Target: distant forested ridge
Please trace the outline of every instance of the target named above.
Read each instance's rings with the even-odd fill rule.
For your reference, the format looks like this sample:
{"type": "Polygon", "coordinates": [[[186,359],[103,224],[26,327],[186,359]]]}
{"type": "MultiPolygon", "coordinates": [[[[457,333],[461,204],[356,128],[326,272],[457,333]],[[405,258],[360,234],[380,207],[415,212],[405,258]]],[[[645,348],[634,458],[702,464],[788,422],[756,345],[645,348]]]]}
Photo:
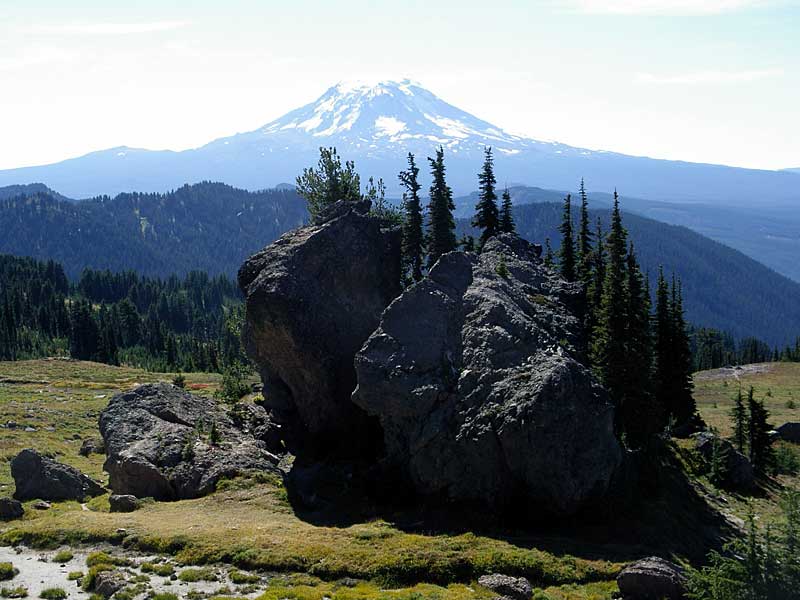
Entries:
{"type": "MultiPolygon", "coordinates": [[[[117,271],[134,270],[144,275],[165,277],[197,270],[233,276],[245,258],[287,231],[304,223],[308,218],[304,201],[290,188],[252,193],[213,182],[183,187],[167,194],[125,194],[76,202],[57,200],[42,192],[0,201],[0,252],[60,262],[68,278],[78,278],[85,267],[117,271]]],[[[625,196],[621,200],[625,223],[645,272],[654,280],[659,265],[681,277],[687,320],[693,324],[728,332],[738,339],[748,337],[761,338],[772,347],[793,344],[800,327],[800,286],[739,252],[680,226],[672,226],[625,211],[625,196]]],[[[519,235],[539,244],[549,237],[557,251],[562,205],[547,202],[538,204],[513,205],[519,235]]],[[[610,209],[590,210],[592,219],[600,216],[607,230],[610,209]]],[[[471,231],[468,219],[458,219],[458,236],[471,231]]]]}
{"type": "Polygon", "coordinates": [[[74,202],[59,199],[40,191],[0,200],[0,252],[56,261],[62,264],[68,277],[76,278],[86,267],[116,271],[133,270],[143,275],[166,276],[198,270],[213,274],[234,274],[244,259],[290,229],[301,225],[306,217],[305,203],[290,189],[249,192],[218,183],[202,183],[183,187],[165,194],[122,194],[113,198],[103,197],[74,202]]]}
{"type": "Polygon", "coordinates": [[[224,275],[211,277],[201,272],[191,272],[181,279],[175,276],[164,279],[143,277],[131,271],[118,273],[106,271],[85,270],[75,284],[69,281],[61,265],[55,262],[0,255],[0,360],[13,360],[58,355],[113,364],[123,363],[158,371],[219,371],[231,364],[245,361],[239,342],[239,322],[241,318],[241,297],[235,283],[224,275]]]}

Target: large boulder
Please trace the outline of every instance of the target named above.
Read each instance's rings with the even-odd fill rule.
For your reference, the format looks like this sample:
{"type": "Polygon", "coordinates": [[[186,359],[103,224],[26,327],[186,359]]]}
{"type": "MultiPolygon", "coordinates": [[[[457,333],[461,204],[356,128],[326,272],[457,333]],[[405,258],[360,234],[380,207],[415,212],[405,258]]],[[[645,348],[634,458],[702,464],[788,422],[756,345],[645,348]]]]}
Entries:
{"type": "Polygon", "coordinates": [[[380,420],[384,434],[387,467],[402,474],[422,494],[499,506],[520,501],[534,513],[572,514],[606,494],[622,460],[622,450],[613,430],[614,410],[608,396],[581,360],[581,290],[577,284],[568,284],[546,270],[538,256],[539,248],[515,236],[503,235],[490,239],[479,256],[455,252],[443,256],[424,280],[410,287],[385,310],[378,329],[372,334],[354,360],[359,383],[352,400],[380,420]]]}
{"type": "Polygon", "coordinates": [[[75,468],[58,462],[32,449],[25,449],[11,460],[11,472],[16,488],[14,498],[21,501],[36,499],[55,501],[68,500],[75,500],[82,501],[90,497],[101,495],[107,491],[102,486],[75,468]]]}
{"type": "Polygon", "coordinates": [[[800,422],[787,422],[777,428],[776,430],[780,437],[780,439],[790,442],[800,444],[800,422]]]}
{"type": "Polygon", "coordinates": [[[684,572],[679,566],[658,557],[649,557],[626,566],[617,577],[618,586],[624,600],[683,600],[686,596],[686,578],[684,572]]]}
{"type": "Polygon", "coordinates": [[[100,429],[107,451],[104,467],[109,474],[109,484],[115,493],[166,500],[193,498],[212,492],[221,478],[234,476],[252,470],[277,472],[278,457],[262,439],[258,439],[241,425],[240,418],[235,416],[236,411],[220,404],[211,398],[193,395],[178,387],[164,383],[144,385],[114,396],[100,416],[100,429]]]}
{"type": "Polygon", "coordinates": [[[349,399],[356,383],[353,357],[377,326],[384,308],[401,292],[400,239],[398,230],[384,228],[380,220],[362,213],[369,209],[369,203],[340,202],[334,205],[312,225],[289,232],[245,262],[238,274],[239,285],[246,297],[245,344],[250,356],[259,367],[264,385],[265,405],[282,428],[283,436],[290,449],[301,455],[359,454],[380,439],[377,426],[349,399]]]}
{"type": "Polygon", "coordinates": [[[695,448],[709,465],[713,462],[715,451],[722,467],[723,485],[738,490],[747,491],[753,488],[756,482],[754,470],[748,458],[736,449],[731,442],[709,431],[694,435],[695,448]]]}

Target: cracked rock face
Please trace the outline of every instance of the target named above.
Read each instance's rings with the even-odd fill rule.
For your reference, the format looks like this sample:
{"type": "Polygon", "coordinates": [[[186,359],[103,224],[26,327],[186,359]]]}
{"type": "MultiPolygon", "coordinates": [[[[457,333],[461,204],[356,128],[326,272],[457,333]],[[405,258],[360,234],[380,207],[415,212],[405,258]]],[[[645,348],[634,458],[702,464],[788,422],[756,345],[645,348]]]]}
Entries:
{"type": "Polygon", "coordinates": [[[250,470],[278,472],[276,448],[270,446],[271,434],[259,435],[270,428],[270,422],[264,409],[257,407],[242,407],[237,413],[211,398],[193,395],[170,384],[147,384],[114,396],[100,417],[100,427],[107,453],[104,469],[109,473],[109,485],[115,494],[162,500],[173,500],[199,497],[214,491],[218,479],[238,475],[250,470]],[[216,432],[217,440],[212,439],[211,430],[216,432]]]}
{"type": "Polygon", "coordinates": [[[553,276],[542,265],[535,247],[515,236],[504,235],[490,240],[478,256],[456,252],[443,256],[426,279],[404,291],[385,311],[378,326],[355,357],[358,386],[352,397],[354,403],[381,421],[388,466],[401,472],[421,494],[500,507],[513,502],[531,506],[532,513],[572,514],[604,496],[622,459],[622,450],[613,433],[614,410],[607,394],[581,362],[575,348],[580,347],[580,289],[553,276]]]}
{"type": "Polygon", "coordinates": [[[359,455],[380,435],[374,422],[349,399],[356,383],[353,357],[377,326],[384,308],[400,293],[400,239],[398,231],[382,229],[380,220],[361,213],[369,209],[369,203],[340,202],[331,206],[313,225],[289,232],[245,262],[239,272],[239,285],[246,297],[245,344],[250,356],[259,367],[264,385],[265,406],[281,428],[289,450],[304,456],[359,455]]]}

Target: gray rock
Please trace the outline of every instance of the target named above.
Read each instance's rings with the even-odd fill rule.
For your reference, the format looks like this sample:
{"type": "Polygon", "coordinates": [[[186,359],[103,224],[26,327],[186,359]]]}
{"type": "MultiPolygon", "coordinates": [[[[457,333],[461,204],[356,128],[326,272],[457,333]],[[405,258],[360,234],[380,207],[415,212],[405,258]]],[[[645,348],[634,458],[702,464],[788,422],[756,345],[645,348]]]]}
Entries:
{"type": "Polygon", "coordinates": [[[135,496],[127,494],[112,494],[109,499],[110,508],[111,512],[132,512],[138,509],[140,506],[139,500],[135,496]]]}
{"type": "Polygon", "coordinates": [[[800,444],[800,422],[787,422],[780,426],[776,430],[782,439],[794,443],[800,444]]]}
{"type": "Polygon", "coordinates": [[[530,600],[532,593],[532,587],[529,581],[523,577],[514,577],[500,574],[482,575],[477,582],[482,586],[490,590],[499,594],[505,598],[509,598],[512,600],[530,600]]]}
{"type": "Polygon", "coordinates": [[[683,600],[686,596],[686,578],[682,570],[679,566],[658,557],[649,557],[626,566],[617,577],[617,583],[623,598],[627,600],[683,600]]]}
{"type": "Polygon", "coordinates": [[[312,220],[312,225],[320,225],[345,215],[352,212],[362,215],[367,215],[371,208],[372,203],[370,199],[365,199],[358,202],[346,201],[338,201],[322,209],[312,220]]]}
{"type": "Polygon", "coordinates": [[[389,467],[404,473],[419,493],[501,506],[521,499],[539,513],[572,514],[605,495],[622,460],[622,450],[613,433],[614,410],[607,394],[580,360],[582,294],[579,286],[562,281],[543,267],[534,246],[515,236],[505,235],[489,240],[479,257],[456,252],[443,256],[423,281],[410,287],[385,310],[379,326],[354,359],[359,383],[352,400],[381,422],[389,467]],[[507,278],[497,273],[501,264],[506,265],[507,278]]]}
{"type": "Polygon", "coordinates": [[[252,470],[277,472],[278,457],[269,451],[266,444],[236,426],[227,408],[211,398],[196,396],[170,384],[148,384],[114,396],[100,416],[100,429],[106,448],[107,456],[104,467],[109,474],[109,484],[116,494],[128,494],[139,498],[150,497],[160,500],[170,500],[198,497],[212,492],[220,478],[233,476],[252,470]],[[213,424],[221,440],[218,445],[211,445],[210,434],[213,424]]]}
{"type": "Polygon", "coordinates": [[[702,432],[694,436],[696,449],[703,457],[706,462],[710,463],[713,459],[715,443],[718,451],[724,456],[724,474],[725,478],[724,485],[734,489],[746,491],[752,489],[756,481],[754,471],[749,460],[733,446],[731,442],[720,437],[711,432],[702,432]]]}
{"type": "Polygon", "coordinates": [[[82,501],[89,497],[103,494],[106,490],[99,484],[73,467],[62,464],[31,449],[25,449],[11,460],[11,472],[16,488],[14,498],[21,501],[36,499],[55,501],[66,500],[77,500],[82,501]]]}
{"type": "Polygon", "coordinates": [[[282,434],[290,449],[305,455],[357,454],[379,435],[375,424],[349,399],[356,383],[353,357],[377,326],[384,308],[400,293],[400,239],[398,231],[382,229],[379,219],[363,215],[353,209],[354,202],[332,207],[333,218],[319,224],[291,231],[246,261],[239,271],[238,283],[246,298],[245,344],[250,356],[259,367],[264,387],[264,405],[282,428],[282,434]]]}
{"type": "Polygon", "coordinates": [[[102,439],[94,438],[88,438],[83,441],[78,453],[82,456],[87,457],[91,454],[105,454],[105,446],[102,439]]]}
{"type": "Polygon", "coordinates": [[[109,598],[126,586],[126,577],[120,570],[113,570],[111,571],[102,571],[96,575],[93,587],[95,593],[99,594],[105,598],[109,598]]]}
{"type": "Polygon", "coordinates": [[[0,520],[6,521],[21,518],[24,514],[24,509],[21,503],[17,500],[5,497],[0,499],[0,520]]]}
{"type": "Polygon", "coordinates": [[[46,501],[42,500],[37,500],[30,505],[36,510],[45,511],[43,510],[48,510],[52,507],[50,503],[46,501]]]}

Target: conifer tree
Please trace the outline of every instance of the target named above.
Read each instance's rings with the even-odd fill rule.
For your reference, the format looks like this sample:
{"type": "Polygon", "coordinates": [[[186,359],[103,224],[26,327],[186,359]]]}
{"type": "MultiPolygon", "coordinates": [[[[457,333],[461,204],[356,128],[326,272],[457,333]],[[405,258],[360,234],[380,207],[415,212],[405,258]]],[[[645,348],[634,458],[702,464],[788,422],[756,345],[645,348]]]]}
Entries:
{"type": "Polygon", "coordinates": [[[733,441],[734,445],[739,452],[744,453],[745,449],[745,445],[747,438],[747,421],[748,423],[747,411],[744,403],[742,391],[740,386],[737,393],[731,413],[730,412],[733,426],[733,441]]]}
{"type": "Polygon", "coordinates": [[[407,157],[408,163],[408,169],[399,173],[400,184],[406,189],[403,198],[403,206],[405,214],[402,230],[402,251],[405,272],[409,275],[412,281],[418,281],[422,279],[423,254],[424,250],[423,219],[421,204],[419,194],[421,187],[418,181],[419,169],[416,165],[414,155],[410,152],[407,157]]]}
{"type": "Polygon", "coordinates": [[[581,205],[577,246],[578,277],[588,289],[591,281],[592,271],[592,234],[590,230],[589,214],[588,209],[588,199],[583,178],[582,177],[580,187],[581,205]]]}
{"type": "Polygon", "coordinates": [[[626,348],[626,359],[623,370],[626,381],[621,406],[622,429],[626,432],[628,439],[635,445],[642,445],[649,437],[662,429],[665,423],[663,416],[653,397],[651,386],[652,376],[652,342],[650,328],[650,301],[649,292],[636,258],[632,242],[628,250],[626,267],[627,283],[627,330],[625,338],[626,348]]]}
{"type": "Polygon", "coordinates": [[[500,217],[497,203],[496,186],[496,180],[493,168],[492,148],[488,145],[485,149],[485,157],[483,167],[479,176],[479,200],[475,207],[476,213],[472,220],[472,226],[482,230],[479,240],[481,248],[489,238],[497,234],[500,229],[500,217]]]}
{"type": "Polygon", "coordinates": [[[654,378],[654,385],[657,404],[666,414],[668,418],[674,416],[674,411],[672,405],[672,387],[673,359],[672,350],[673,346],[671,310],[668,284],[665,279],[662,266],[660,266],[656,289],[656,302],[653,331],[654,335],[654,353],[655,357],[654,378]]]}
{"type": "Polygon", "coordinates": [[[626,384],[625,366],[626,362],[626,340],[628,315],[627,280],[627,233],[622,224],[618,195],[615,191],[610,232],[607,239],[606,248],[608,256],[601,303],[592,342],[592,362],[597,374],[618,407],[624,396],[626,384]]]}
{"type": "Polygon", "coordinates": [[[475,241],[473,236],[464,234],[459,242],[459,244],[464,252],[475,252],[476,248],[475,247],[475,241]]]}
{"type": "Polygon", "coordinates": [[[437,149],[435,158],[428,158],[431,168],[432,181],[430,189],[430,199],[428,207],[429,220],[427,234],[428,266],[432,267],[442,255],[456,249],[457,244],[453,214],[454,206],[451,188],[447,185],[445,175],[444,152],[441,146],[437,149]]]}
{"type": "Polygon", "coordinates": [[[335,147],[326,148],[321,147],[317,168],[306,168],[301,175],[296,178],[296,186],[298,194],[307,200],[309,213],[314,217],[327,206],[340,200],[351,201],[357,201],[361,200],[360,180],[352,161],[346,161],[344,167],[335,147]]]}
{"type": "Polygon", "coordinates": [[[693,397],[692,364],[691,347],[684,316],[681,285],[680,281],[673,276],[670,307],[671,311],[672,343],[672,390],[673,414],[677,424],[685,424],[697,417],[696,403],[693,397]]]}
{"type": "Polygon", "coordinates": [[[763,402],[755,399],[752,385],[748,391],[748,410],[749,414],[748,425],[748,441],[750,462],[755,470],[764,474],[773,463],[773,451],[771,445],[771,439],[769,434],[771,427],[768,423],[769,413],[764,406],[763,402]]]}
{"type": "Polygon", "coordinates": [[[561,244],[559,252],[559,261],[561,276],[568,281],[576,281],[575,249],[571,211],[571,196],[568,194],[564,200],[564,206],[562,216],[562,221],[559,230],[562,235],[561,244]]]}
{"type": "Polygon", "coordinates": [[[513,217],[513,207],[510,193],[507,187],[506,187],[502,195],[502,202],[500,214],[500,231],[504,233],[515,233],[516,229],[515,223],[513,217]]]}
{"type": "Polygon", "coordinates": [[[551,245],[549,236],[545,241],[545,250],[543,262],[545,267],[549,269],[553,268],[555,263],[555,259],[553,251],[551,245]]]}
{"type": "Polygon", "coordinates": [[[606,265],[606,259],[604,237],[600,218],[598,217],[596,224],[596,232],[595,236],[596,242],[595,246],[591,254],[591,279],[587,291],[587,309],[586,330],[591,336],[595,329],[602,302],[603,288],[605,279],[606,265]]]}

